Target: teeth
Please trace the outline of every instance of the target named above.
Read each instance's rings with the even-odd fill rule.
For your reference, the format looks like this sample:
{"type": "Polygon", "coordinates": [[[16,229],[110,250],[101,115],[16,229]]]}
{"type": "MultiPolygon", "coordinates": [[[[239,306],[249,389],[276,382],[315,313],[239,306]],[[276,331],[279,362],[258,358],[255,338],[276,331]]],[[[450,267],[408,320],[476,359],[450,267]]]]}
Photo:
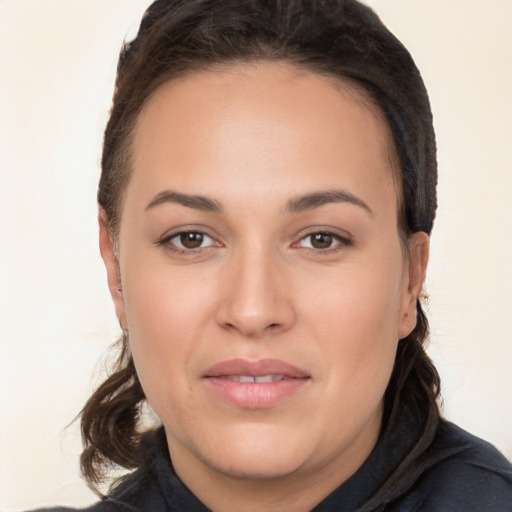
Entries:
{"type": "Polygon", "coordinates": [[[262,383],[276,382],[277,381],[283,380],[284,376],[280,375],[266,375],[268,376],[255,377],[255,382],[262,383]]]}
{"type": "Polygon", "coordinates": [[[274,375],[256,376],[258,377],[243,375],[231,375],[227,377],[228,379],[234,381],[242,383],[269,383],[279,381],[284,379],[284,375],[274,375]]]}

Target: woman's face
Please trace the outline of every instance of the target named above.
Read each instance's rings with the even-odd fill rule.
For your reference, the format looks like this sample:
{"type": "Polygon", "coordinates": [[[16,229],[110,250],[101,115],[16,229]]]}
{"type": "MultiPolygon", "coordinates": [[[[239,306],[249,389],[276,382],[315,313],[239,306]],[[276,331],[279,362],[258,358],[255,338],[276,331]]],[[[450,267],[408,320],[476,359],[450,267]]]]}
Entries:
{"type": "Polygon", "coordinates": [[[411,238],[411,258],[405,257],[397,228],[397,198],[385,124],[359,93],[340,84],[278,64],[261,64],[193,74],[162,86],[145,105],[137,122],[133,144],[133,171],[124,200],[119,238],[119,269],[102,224],[101,243],[118,316],[129,337],[138,375],[151,405],[163,422],[175,468],[190,487],[203,475],[256,479],[306,478],[314,474],[339,480],[352,474],[371,451],[379,433],[383,396],[392,370],[398,340],[410,333],[415,324],[415,303],[423,280],[429,241],[423,233],[411,238]]]}

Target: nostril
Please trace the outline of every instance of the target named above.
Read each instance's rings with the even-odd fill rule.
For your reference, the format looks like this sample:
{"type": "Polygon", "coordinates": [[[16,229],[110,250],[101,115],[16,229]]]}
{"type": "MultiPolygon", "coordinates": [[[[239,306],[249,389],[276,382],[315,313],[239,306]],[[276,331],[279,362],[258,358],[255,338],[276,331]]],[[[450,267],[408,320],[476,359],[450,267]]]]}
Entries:
{"type": "Polygon", "coordinates": [[[215,314],[215,320],[217,324],[223,328],[225,332],[233,332],[237,331],[248,337],[255,338],[263,336],[275,335],[283,330],[287,330],[294,323],[295,313],[291,305],[287,299],[273,300],[265,300],[258,298],[251,302],[255,295],[250,295],[248,300],[247,296],[230,298],[221,302],[215,314]]]}

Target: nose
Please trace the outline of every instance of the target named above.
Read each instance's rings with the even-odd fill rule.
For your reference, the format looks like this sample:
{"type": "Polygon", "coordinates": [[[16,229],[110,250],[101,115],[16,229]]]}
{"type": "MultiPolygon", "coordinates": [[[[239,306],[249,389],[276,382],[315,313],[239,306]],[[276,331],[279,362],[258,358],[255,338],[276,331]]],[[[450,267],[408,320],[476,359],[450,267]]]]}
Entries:
{"type": "Polygon", "coordinates": [[[291,298],[290,290],[286,283],[285,273],[272,256],[259,253],[258,254],[244,255],[234,258],[227,264],[220,293],[221,299],[217,313],[217,322],[223,328],[251,338],[262,338],[268,335],[286,331],[294,324],[296,315],[291,298]]]}

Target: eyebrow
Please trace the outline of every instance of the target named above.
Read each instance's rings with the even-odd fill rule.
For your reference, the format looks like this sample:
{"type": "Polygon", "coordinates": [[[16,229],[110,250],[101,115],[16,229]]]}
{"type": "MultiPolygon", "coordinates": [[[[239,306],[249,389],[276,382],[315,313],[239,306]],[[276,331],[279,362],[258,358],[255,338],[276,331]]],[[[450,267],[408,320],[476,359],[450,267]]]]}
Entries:
{"type": "Polygon", "coordinates": [[[287,204],[286,210],[292,213],[296,213],[313,210],[326,204],[344,202],[349,203],[362,208],[373,217],[373,212],[369,206],[361,199],[354,195],[344,190],[328,190],[326,191],[321,191],[308,194],[291,199],[287,204]]]}
{"type": "MultiPolygon", "coordinates": [[[[327,204],[345,202],[355,205],[363,209],[373,216],[373,212],[369,206],[362,200],[356,196],[344,190],[330,190],[326,191],[321,191],[299,196],[288,201],[286,211],[293,213],[298,213],[312,210],[327,204]]],[[[219,213],[223,211],[221,204],[217,201],[200,195],[191,195],[169,190],[164,190],[156,195],[146,207],[145,211],[165,203],[176,203],[187,207],[204,211],[219,213]]]]}
{"type": "Polygon", "coordinates": [[[186,207],[204,211],[215,212],[222,212],[222,206],[217,201],[200,195],[191,195],[169,190],[164,190],[156,195],[146,207],[146,211],[162,204],[167,203],[175,203],[180,204],[186,207]]]}

